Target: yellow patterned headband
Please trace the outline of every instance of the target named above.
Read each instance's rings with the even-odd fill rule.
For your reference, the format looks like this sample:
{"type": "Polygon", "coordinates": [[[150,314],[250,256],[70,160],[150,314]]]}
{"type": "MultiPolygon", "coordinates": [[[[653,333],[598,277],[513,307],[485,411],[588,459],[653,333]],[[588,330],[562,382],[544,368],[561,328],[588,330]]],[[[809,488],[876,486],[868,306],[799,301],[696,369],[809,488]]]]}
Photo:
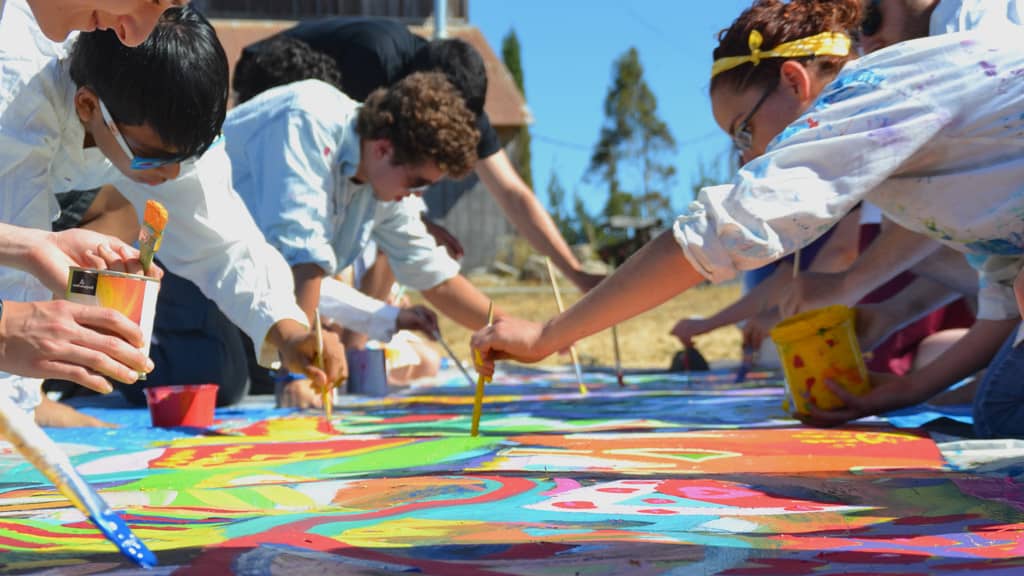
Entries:
{"type": "Polygon", "coordinates": [[[813,56],[848,56],[851,48],[850,38],[846,34],[831,32],[825,32],[809,37],[795,40],[781,44],[770,50],[764,51],[760,49],[763,42],[763,36],[756,30],[752,30],[748,39],[750,55],[733,56],[720,58],[714,62],[711,75],[712,78],[725,71],[732,69],[749,62],[756,66],[765,58],[795,58],[813,56]]]}

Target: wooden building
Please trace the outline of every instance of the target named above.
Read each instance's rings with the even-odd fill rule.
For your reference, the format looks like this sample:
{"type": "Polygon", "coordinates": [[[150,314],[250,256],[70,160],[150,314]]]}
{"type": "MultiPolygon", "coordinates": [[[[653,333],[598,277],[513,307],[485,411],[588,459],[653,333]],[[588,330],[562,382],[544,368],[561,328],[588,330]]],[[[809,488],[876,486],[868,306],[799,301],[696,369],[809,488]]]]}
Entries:
{"type": "MultiPolygon", "coordinates": [[[[193,0],[191,4],[211,17],[233,67],[244,47],[293,25],[300,19],[334,16],[397,18],[407,23],[412,32],[428,38],[433,34],[433,0],[193,0]]],[[[444,181],[432,187],[424,196],[432,219],[449,229],[465,246],[463,271],[490,266],[498,251],[516,233],[497,203],[474,174],[460,181],[444,181]]],[[[448,36],[462,39],[473,45],[483,55],[488,75],[488,90],[485,108],[507,151],[515,163],[513,141],[522,126],[532,121],[524,99],[501,60],[480,32],[468,23],[468,0],[448,0],[448,36]]]]}

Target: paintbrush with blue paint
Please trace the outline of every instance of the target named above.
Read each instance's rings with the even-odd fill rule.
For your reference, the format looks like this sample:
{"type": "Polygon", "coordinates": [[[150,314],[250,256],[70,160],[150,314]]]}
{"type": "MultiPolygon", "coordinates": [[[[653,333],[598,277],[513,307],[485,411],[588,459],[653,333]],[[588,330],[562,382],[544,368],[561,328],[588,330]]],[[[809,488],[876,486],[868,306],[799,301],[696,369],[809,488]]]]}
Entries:
{"type": "Polygon", "coordinates": [[[155,556],[131,531],[123,519],[114,512],[102,498],[75,470],[69,459],[32,418],[5,396],[0,393],[0,431],[19,453],[51,481],[74,506],[89,518],[105,537],[113,543],[123,555],[144,568],[156,566],[158,562],[155,556]]]}

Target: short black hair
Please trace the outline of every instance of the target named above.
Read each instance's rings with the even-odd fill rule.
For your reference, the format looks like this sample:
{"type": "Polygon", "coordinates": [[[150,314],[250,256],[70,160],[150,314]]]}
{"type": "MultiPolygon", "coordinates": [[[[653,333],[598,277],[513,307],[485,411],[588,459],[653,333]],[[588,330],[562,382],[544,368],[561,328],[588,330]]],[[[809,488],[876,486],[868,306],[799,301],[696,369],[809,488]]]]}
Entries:
{"type": "Polygon", "coordinates": [[[418,72],[438,71],[443,73],[462,95],[469,109],[478,116],[483,113],[487,89],[486,67],[482,57],[472,45],[460,39],[443,39],[430,41],[420,48],[415,55],[411,66],[413,71],[418,72]]]}
{"type": "Polygon", "coordinates": [[[341,91],[341,73],[335,61],[328,55],[315,50],[307,42],[281,34],[259,43],[258,50],[244,50],[235,67],[232,85],[238,105],[271,88],[303,80],[316,79],[329,84],[341,91]]]}
{"type": "Polygon", "coordinates": [[[133,126],[149,125],[158,134],[165,145],[173,147],[178,155],[199,156],[218,138],[226,115],[228,92],[228,65],[225,53],[212,26],[199,12],[187,6],[171,8],[165,11],[147,40],[135,48],[125,47],[113,31],[96,31],[80,34],[70,52],[70,75],[77,86],[90,88],[104,102],[116,122],[133,126]]]}

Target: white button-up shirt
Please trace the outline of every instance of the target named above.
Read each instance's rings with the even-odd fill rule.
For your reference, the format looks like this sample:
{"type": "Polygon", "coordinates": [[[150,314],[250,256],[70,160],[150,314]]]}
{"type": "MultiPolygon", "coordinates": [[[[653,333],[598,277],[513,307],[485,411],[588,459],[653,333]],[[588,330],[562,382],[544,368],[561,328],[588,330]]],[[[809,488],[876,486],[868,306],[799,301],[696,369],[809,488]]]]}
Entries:
{"type": "MultiPolygon", "coordinates": [[[[85,132],[72,104],[76,88],[67,71],[67,62],[41,54],[37,47],[47,42],[32,21],[29,27],[21,16],[27,11],[11,10],[23,0],[12,0],[0,25],[0,222],[48,230],[57,212],[56,193],[113,184],[134,206],[141,221],[146,199],[158,199],[168,209],[169,219],[159,256],[167,269],[192,281],[257,343],[263,343],[259,361],[268,365],[276,359],[276,352],[264,341],[268,330],[276,323],[286,318],[309,324],[295,300],[292,274],[285,260],[265,240],[241,201],[231,188],[230,163],[222,146],[215,146],[177,179],[158,186],[147,186],[128,179],[104,157],[98,148],[83,148],[85,132]]],[[[0,270],[0,299],[37,300],[50,298],[50,294],[37,279],[16,270],[0,270]]]]}
{"type": "MultiPolygon", "coordinates": [[[[398,282],[419,290],[430,289],[459,274],[459,265],[430,236],[420,218],[420,204],[410,197],[396,202],[379,202],[370,185],[352,182],[360,160],[360,138],[354,128],[359,104],[331,86],[320,81],[308,80],[274,88],[231,110],[224,127],[227,152],[232,162],[234,184],[268,241],[278,248],[290,265],[315,264],[331,276],[356,261],[371,239],[387,255],[398,282]]],[[[394,327],[395,310],[388,309],[373,329],[373,311],[365,309],[370,300],[356,301],[338,293],[325,313],[364,332],[388,329],[387,339],[394,327]],[[342,301],[350,306],[348,313],[341,309],[342,301]]],[[[330,303],[333,290],[323,295],[330,303]]]]}
{"type": "Polygon", "coordinates": [[[979,318],[1011,318],[1018,315],[1011,283],[1024,258],[1024,50],[1018,33],[948,34],[897,44],[847,64],[834,81],[824,88],[814,104],[770,143],[765,154],[742,167],[731,185],[704,189],[674,225],[675,236],[693,266],[713,281],[728,279],[738,270],[757,268],[815,240],[861,200],[870,200],[896,223],[978,257],[970,259],[981,271],[979,318]]]}

